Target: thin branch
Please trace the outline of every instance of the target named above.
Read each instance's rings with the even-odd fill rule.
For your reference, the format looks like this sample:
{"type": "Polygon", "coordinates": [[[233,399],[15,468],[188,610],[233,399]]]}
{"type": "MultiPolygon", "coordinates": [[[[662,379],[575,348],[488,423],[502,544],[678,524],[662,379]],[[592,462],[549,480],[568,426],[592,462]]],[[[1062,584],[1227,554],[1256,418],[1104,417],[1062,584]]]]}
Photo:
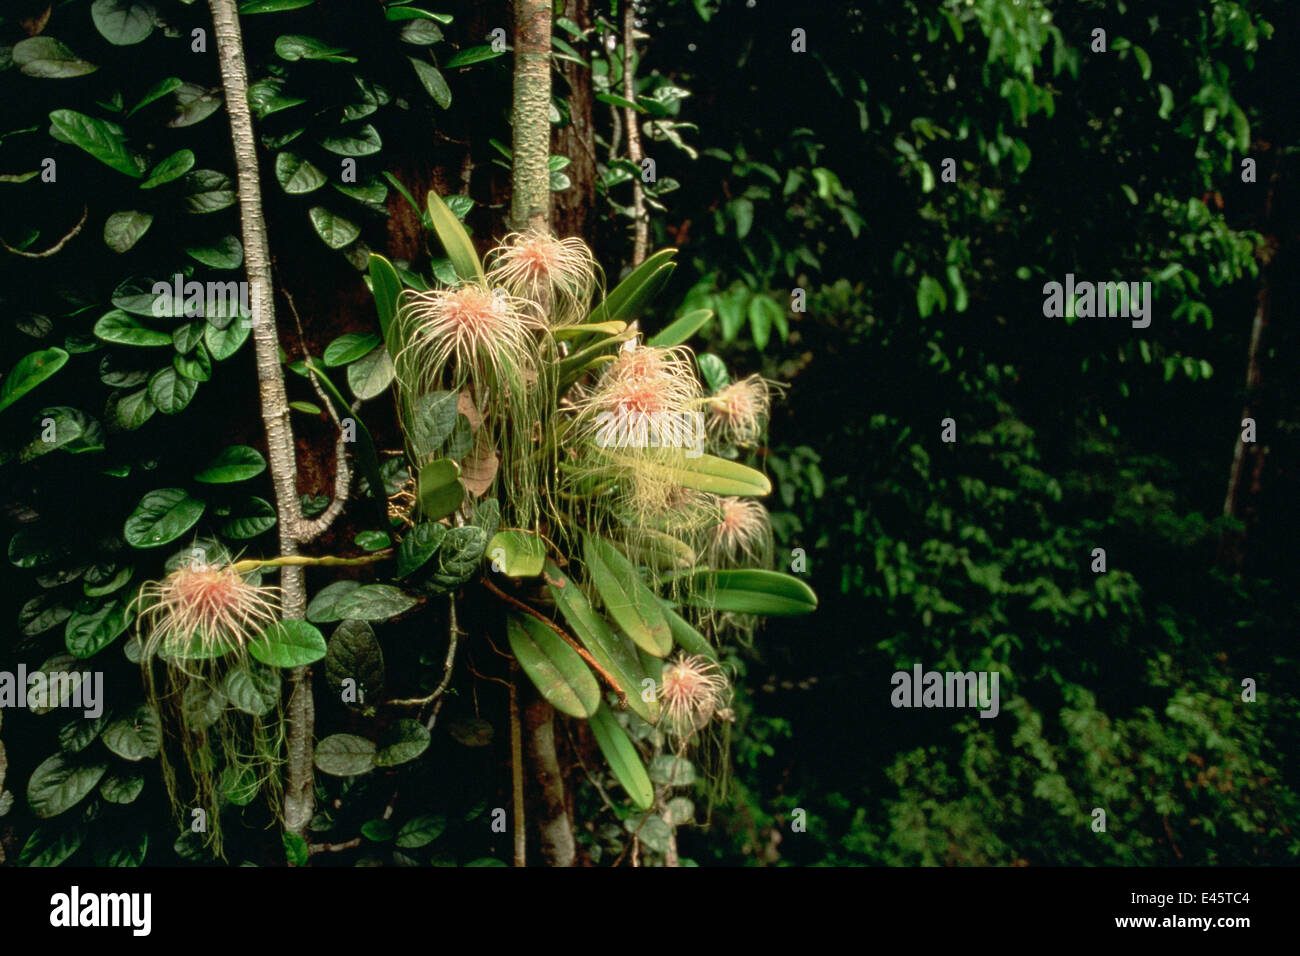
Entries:
{"type": "Polygon", "coordinates": [[[332,843],[310,844],[308,848],[309,855],[315,855],[328,852],[340,852],[360,846],[362,842],[362,837],[356,837],[350,840],[338,843],[332,843]]]}
{"type": "Polygon", "coordinates": [[[481,582],[487,589],[513,607],[531,616],[545,624],[575,650],[582,658],[609,686],[617,695],[621,709],[627,709],[627,698],[625,692],[614,677],[598,663],[582,645],[555,622],[524,602],[517,599],[502,590],[485,577],[481,582]]]}
{"type": "MultiPolygon", "coordinates": [[[[347,456],[347,444],[344,428],[337,411],[319,383],[313,362],[308,361],[306,365],[311,385],[340,432],[335,447],[335,475],[332,499],[325,511],[315,519],[301,521],[298,537],[299,544],[306,544],[323,535],[343,511],[349,496],[352,475],[347,456]]],[[[310,358],[302,322],[292,295],[283,283],[280,289],[288,305],[294,320],[303,357],[310,358]]],[[[272,264],[275,269],[274,258],[272,264]]]]}
{"type": "MultiPolygon", "coordinates": [[[[385,701],[384,706],[408,706],[422,708],[432,703],[438,702],[445,692],[450,683],[458,640],[462,633],[458,626],[455,605],[455,598],[452,594],[450,601],[449,646],[445,659],[442,678],[436,688],[427,697],[385,701]]],[[[432,730],[433,722],[437,715],[437,707],[426,728],[432,730]]]]}
{"type": "Polygon", "coordinates": [[[0,239],[0,244],[6,251],[22,257],[36,259],[53,256],[63,249],[65,245],[79,234],[88,217],[88,206],[83,206],[83,213],[79,221],[74,225],[70,231],[51,247],[41,252],[34,253],[12,247],[0,239]]]}
{"type": "MultiPolygon", "coordinates": [[[[636,93],[633,71],[635,54],[635,13],[632,0],[624,0],[623,35],[623,97],[634,104],[636,93]]],[[[648,249],[648,223],[642,181],[637,175],[633,179],[633,203],[635,235],[632,267],[639,266],[645,259],[648,249]]],[[[644,155],[642,151],[639,124],[634,107],[624,107],[628,140],[628,152],[631,162],[640,170],[644,155]]]]}
{"type": "MultiPolygon", "coordinates": [[[[301,505],[298,497],[296,456],[280,355],[272,282],[269,243],[262,208],[259,165],[248,95],[248,80],[236,0],[209,0],[217,55],[231,131],[245,264],[253,310],[252,325],[261,414],[266,433],[269,465],[276,501],[280,554],[285,557],[296,556],[302,521],[301,505]]],[[[313,723],[314,709],[309,666],[291,668],[287,711],[286,776],[284,799],[284,824],[288,831],[304,837],[314,813],[313,723]]],[[[284,620],[303,619],[307,603],[302,568],[287,566],[281,572],[281,612],[284,620]]]]}

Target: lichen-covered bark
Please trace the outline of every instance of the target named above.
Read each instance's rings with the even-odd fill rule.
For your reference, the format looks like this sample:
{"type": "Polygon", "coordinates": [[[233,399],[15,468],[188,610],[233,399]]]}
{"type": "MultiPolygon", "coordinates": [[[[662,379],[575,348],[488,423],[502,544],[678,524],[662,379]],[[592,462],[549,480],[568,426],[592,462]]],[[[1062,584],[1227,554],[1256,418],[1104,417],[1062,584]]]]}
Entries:
{"type": "MultiPolygon", "coordinates": [[[[233,141],[246,275],[253,313],[252,328],[261,411],[267,436],[268,462],[276,499],[281,556],[297,555],[302,525],[293,437],[279,353],[279,343],[275,315],[269,244],[262,209],[258,161],[248,98],[247,73],[235,0],[209,0],[218,56],[233,141]]],[[[287,710],[287,760],[284,805],[286,829],[303,836],[314,813],[314,787],[312,763],[312,742],[314,715],[309,667],[298,667],[290,672],[290,698],[287,710]]],[[[287,620],[303,618],[306,604],[303,570],[299,567],[281,567],[280,576],[282,617],[287,620]]]]}

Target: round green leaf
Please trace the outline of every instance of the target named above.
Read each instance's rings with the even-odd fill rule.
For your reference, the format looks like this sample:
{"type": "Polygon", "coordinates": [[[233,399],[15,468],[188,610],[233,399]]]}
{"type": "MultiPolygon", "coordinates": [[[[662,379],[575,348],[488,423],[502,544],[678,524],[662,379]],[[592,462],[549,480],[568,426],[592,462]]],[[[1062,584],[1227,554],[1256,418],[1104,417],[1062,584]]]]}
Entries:
{"type": "Polygon", "coordinates": [[[157,163],[149,173],[145,181],[140,184],[140,189],[151,189],[163,184],[176,180],[193,168],[196,161],[195,155],[190,149],[181,149],[169,155],[157,163]]]}
{"type": "Polygon", "coordinates": [[[11,54],[13,62],[23,75],[40,78],[69,78],[85,75],[96,70],[96,66],[80,58],[68,47],[56,39],[46,36],[34,36],[20,41],[13,46],[11,54]]]}
{"type": "Polygon", "coordinates": [[[75,761],[61,753],[49,757],[36,768],[28,782],[27,793],[28,805],[37,817],[48,819],[62,813],[79,803],[98,783],[106,771],[108,765],[102,761],[75,761]]]}
{"type": "Polygon", "coordinates": [[[178,374],[174,367],[167,367],[156,372],[149,380],[148,389],[150,399],[160,412],[171,415],[177,414],[187,406],[197,392],[198,383],[191,379],[178,374]]]}
{"type": "Polygon", "coordinates": [[[415,759],[426,750],[430,742],[430,733],[420,721],[408,718],[403,718],[394,722],[384,729],[380,738],[378,752],[374,758],[377,766],[395,766],[415,759]]]}
{"type": "Polygon", "coordinates": [[[133,762],[156,755],[160,748],[162,735],[161,726],[157,713],[148,705],[141,705],[132,715],[111,722],[103,731],[102,740],[109,750],[122,758],[133,762]]]}
{"type": "Polygon", "coordinates": [[[376,746],[372,741],[350,734],[334,734],[319,742],[315,748],[314,761],[316,768],[322,772],[335,776],[346,777],[366,773],[375,767],[376,746]]]}
{"type": "Polygon", "coordinates": [[[170,334],[146,328],[135,318],[120,308],[106,314],[97,321],[93,329],[94,335],[104,341],[133,346],[150,346],[173,345],[173,340],[170,334]]]}
{"type": "Polygon", "coordinates": [[[256,476],[265,470],[266,463],[262,455],[254,448],[242,445],[234,445],[224,449],[203,469],[194,475],[194,481],[216,484],[242,481],[256,476]]]}
{"type": "Polygon", "coordinates": [[[347,367],[347,378],[349,386],[356,397],[363,400],[373,399],[383,393],[392,382],[395,376],[394,366],[386,349],[376,349],[347,367]]]}
{"type": "Polygon", "coordinates": [[[125,523],[124,536],[127,543],[134,547],[141,548],[157,547],[175,540],[190,530],[204,513],[206,503],[190,496],[185,490],[177,488],[166,488],[152,491],[143,496],[135,510],[125,523]]]}
{"type": "Polygon", "coordinates": [[[279,700],[281,679],[277,670],[250,664],[230,669],[223,683],[223,690],[230,703],[245,713],[260,717],[270,712],[279,700]]]}
{"type": "Polygon", "coordinates": [[[69,357],[68,353],[62,349],[54,347],[30,353],[19,361],[0,385],[0,411],[15,402],[59,371],[66,363],[69,357]]]}
{"type": "Polygon", "coordinates": [[[361,587],[359,582],[351,580],[341,580],[326,586],[309,603],[306,614],[308,620],[317,623],[325,623],[342,620],[343,616],[337,612],[337,605],[347,595],[361,587]]]}
{"type": "Polygon", "coordinates": [[[185,249],[186,254],[200,263],[215,269],[236,269],[243,263],[243,248],[239,239],[232,235],[227,235],[210,245],[189,247],[185,249]]]}
{"type": "Polygon", "coordinates": [[[106,603],[91,613],[74,613],[68,620],[65,627],[65,643],[68,651],[76,657],[83,659],[91,657],[107,646],[128,628],[133,616],[125,600],[119,599],[106,603]]]}
{"type": "Polygon", "coordinates": [[[318,629],[305,620],[275,621],[261,637],[248,645],[249,652],[256,660],[273,667],[294,667],[310,664],[323,658],[327,652],[326,642],[318,629]]]}
{"type": "Polygon", "coordinates": [[[105,244],[116,253],[124,253],[136,244],[149,228],[153,221],[153,215],[135,210],[114,212],[106,220],[103,233],[105,244]]]}
{"type": "Polygon", "coordinates": [[[356,686],[358,703],[380,699],[383,693],[385,673],[382,650],[369,623],[357,620],[344,620],[335,630],[330,639],[325,660],[325,677],[332,691],[341,699],[344,680],[353,680],[356,686]]]}
{"type": "Polygon", "coordinates": [[[368,333],[346,333],[333,340],[326,348],[323,354],[323,362],[328,367],[336,367],[356,361],[371,352],[381,341],[379,336],[368,333]]]}
{"type": "Polygon", "coordinates": [[[112,803],[123,804],[128,804],[134,801],[142,791],[145,781],[142,773],[131,771],[110,774],[104,778],[99,787],[99,793],[106,800],[112,803]]]}
{"type": "Polygon", "coordinates": [[[333,609],[338,618],[372,621],[387,620],[413,608],[418,604],[418,600],[406,594],[399,589],[390,585],[380,584],[372,584],[357,588],[338,600],[333,609]]]}
{"type": "Polygon", "coordinates": [[[138,43],[147,38],[154,28],[156,12],[153,4],[139,0],[95,0],[91,8],[92,21],[102,36],[114,45],[130,45],[138,43]]]}
{"type": "Polygon", "coordinates": [[[340,249],[350,244],[360,235],[360,228],[350,221],[333,213],[321,206],[314,206],[309,211],[309,217],[314,228],[323,241],[332,249],[340,249]]]}
{"type": "Polygon", "coordinates": [[[275,507],[261,497],[251,496],[232,509],[231,515],[220,527],[221,534],[228,538],[239,540],[251,539],[273,528],[277,522],[278,518],[275,507]]]}
{"type": "Polygon", "coordinates": [[[327,183],[327,177],[310,162],[289,151],[282,151],[277,155],[275,163],[275,176],[287,194],[302,194],[314,191],[327,183]]]}

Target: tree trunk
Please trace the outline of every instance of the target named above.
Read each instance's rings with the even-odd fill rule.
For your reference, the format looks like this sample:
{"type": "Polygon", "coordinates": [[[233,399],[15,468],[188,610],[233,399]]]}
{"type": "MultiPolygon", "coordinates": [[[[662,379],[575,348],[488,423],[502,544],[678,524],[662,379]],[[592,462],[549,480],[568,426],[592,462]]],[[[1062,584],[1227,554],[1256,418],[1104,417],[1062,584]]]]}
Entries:
{"type": "MultiPolygon", "coordinates": [[[[595,202],[596,156],[595,152],[594,99],[589,68],[567,61],[561,62],[558,68],[568,87],[569,122],[556,130],[555,153],[569,158],[570,163],[566,170],[571,183],[569,188],[553,193],[552,224],[558,236],[577,236],[589,239],[595,202]]],[[[566,0],[564,14],[581,28],[590,26],[590,0],[566,0]]]]}
{"type": "MultiPolygon", "coordinates": [[[[253,313],[251,322],[262,416],[266,432],[270,473],[275,492],[281,557],[297,555],[302,523],[293,435],[279,352],[268,237],[262,211],[259,168],[248,98],[248,79],[235,0],[209,0],[219,61],[233,141],[246,274],[253,313]]],[[[295,667],[290,672],[290,698],[287,710],[287,762],[284,802],[285,829],[304,837],[314,812],[314,781],[312,763],[312,742],[314,715],[309,667],[295,667]]],[[[303,568],[286,566],[280,569],[281,611],[283,620],[303,619],[306,603],[303,568]]]]}
{"type": "MultiPolygon", "coordinates": [[[[510,228],[548,230],[551,201],[549,165],[551,130],[549,115],[551,91],[551,0],[515,0],[515,60],[512,113],[512,194],[510,228]]],[[[572,866],[575,858],[575,846],[565,798],[564,785],[554,747],[554,708],[531,693],[524,714],[524,733],[527,752],[534,771],[541,796],[537,817],[543,857],[552,866],[572,866]]]]}
{"type": "Polygon", "coordinates": [[[515,0],[515,60],[512,114],[513,188],[510,221],[511,229],[547,228],[551,201],[549,172],[551,71],[550,64],[551,36],[551,0],[515,0]]]}
{"type": "MultiPolygon", "coordinates": [[[[1263,337],[1269,323],[1272,303],[1269,261],[1277,254],[1273,216],[1274,204],[1282,174],[1282,158],[1278,157],[1271,175],[1265,200],[1261,232],[1265,233],[1268,256],[1261,268],[1261,275],[1248,350],[1245,389],[1245,400],[1241,417],[1258,420],[1260,387],[1262,382],[1260,361],[1263,337]]],[[[1222,566],[1240,573],[1245,562],[1249,524],[1254,520],[1253,507],[1248,503],[1243,508],[1242,480],[1248,460],[1252,463],[1248,502],[1258,491],[1259,477],[1262,471],[1264,452],[1258,440],[1247,444],[1238,433],[1223,508],[1224,517],[1229,519],[1240,518],[1243,522],[1242,529],[1225,528],[1220,540],[1219,559],[1222,566]]]]}

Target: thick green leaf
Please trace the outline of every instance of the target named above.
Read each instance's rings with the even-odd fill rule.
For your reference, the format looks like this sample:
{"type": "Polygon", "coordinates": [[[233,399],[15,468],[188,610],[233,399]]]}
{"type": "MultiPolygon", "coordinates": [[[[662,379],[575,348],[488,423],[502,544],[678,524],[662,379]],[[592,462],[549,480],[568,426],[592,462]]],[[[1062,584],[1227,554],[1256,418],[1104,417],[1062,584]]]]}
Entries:
{"type": "Polygon", "coordinates": [[[409,610],[418,604],[418,600],[406,594],[396,587],[384,584],[369,584],[351,591],[335,604],[333,613],[339,618],[366,621],[380,621],[389,619],[409,610]]]}
{"type": "Polygon", "coordinates": [[[419,18],[446,24],[453,22],[454,17],[450,14],[432,12],[418,8],[407,6],[399,6],[395,4],[385,8],[385,18],[390,21],[396,21],[413,20],[419,18]]]}
{"type": "Polygon", "coordinates": [[[280,697],[281,678],[277,670],[250,663],[230,669],[227,673],[223,683],[223,690],[229,702],[242,712],[256,716],[266,715],[274,708],[280,697]]]}
{"type": "Polygon", "coordinates": [[[161,745],[162,731],[157,712],[151,707],[142,704],[132,714],[114,721],[105,728],[102,735],[103,742],[111,752],[126,760],[134,762],[158,754],[161,745]]]}
{"type": "Polygon", "coordinates": [[[396,341],[396,324],[394,320],[402,285],[395,269],[389,261],[382,256],[371,254],[369,261],[369,269],[372,291],[375,299],[381,333],[391,355],[396,354],[400,344],[396,341]]]}
{"type": "Polygon", "coordinates": [[[604,301],[591,312],[587,322],[605,322],[613,320],[631,320],[639,317],[640,311],[668,280],[673,268],[672,259],[678,250],[670,248],[660,251],[649,257],[610,292],[604,301]]]}
{"type": "Polygon", "coordinates": [[[456,392],[447,391],[430,393],[421,396],[416,400],[409,424],[410,436],[417,460],[422,460],[438,451],[452,435],[458,420],[458,397],[456,392]]]}
{"type": "Polygon", "coordinates": [[[376,746],[372,741],[350,734],[334,734],[319,742],[315,749],[314,762],[317,769],[330,775],[343,777],[354,776],[368,772],[376,766],[376,746]]]}
{"type": "Polygon", "coordinates": [[[660,599],[674,639],[680,648],[688,654],[702,656],[714,661],[718,660],[717,652],[704,636],[672,608],[668,602],[660,599]]]}
{"type": "Polygon", "coordinates": [[[395,766],[416,759],[428,748],[431,738],[430,733],[420,721],[408,718],[401,718],[388,725],[381,733],[375,760],[376,766],[395,766]]]}
{"type": "Polygon", "coordinates": [[[632,455],[609,448],[601,456],[616,466],[634,467],[642,474],[651,475],[664,483],[713,493],[718,495],[759,497],[771,493],[771,484],[766,475],[737,462],[706,454],[693,458],[688,456],[685,449],[661,449],[661,455],[652,458],[632,455]]]}
{"type": "Polygon", "coordinates": [[[327,644],[319,630],[306,620],[275,621],[259,639],[251,641],[248,646],[249,653],[257,660],[268,666],[286,668],[307,665],[322,659],[327,654],[327,644]]]}
{"type": "MultiPolygon", "coordinates": [[[[104,164],[131,177],[140,178],[144,175],[144,161],[127,148],[124,130],[115,124],[101,120],[67,109],[60,109],[50,113],[51,126],[50,135],[57,140],[79,147],[104,164]]],[[[42,38],[32,38],[31,42],[42,38]]]]}
{"type": "Polygon", "coordinates": [[[171,117],[165,125],[172,128],[182,128],[198,124],[222,108],[223,100],[219,89],[211,89],[192,83],[183,83],[175,90],[175,106],[171,117]]]}
{"type": "Polygon", "coordinates": [[[629,637],[646,652],[660,658],[668,654],[672,647],[671,633],[657,598],[641,579],[635,567],[610,543],[594,536],[585,536],[583,544],[584,560],[596,589],[611,616],[629,637]]]}
{"type": "Polygon", "coordinates": [[[187,173],[194,167],[196,160],[194,153],[188,149],[181,149],[171,154],[156,164],[150,172],[146,180],[140,184],[140,189],[150,189],[175,180],[187,173]]]}
{"type": "Polygon", "coordinates": [[[80,58],[65,45],[53,37],[35,36],[14,43],[10,56],[23,75],[40,78],[69,78],[81,76],[95,71],[98,67],[80,58]]]}
{"type": "Polygon", "coordinates": [[[396,577],[400,579],[406,577],[426,564],[438,549],[449,530],[447,526],[437,522],[421,522],[404,536],[398,547],[396,577]]]}
{"type": "Polygon", "coordinates": [[[171,334],[146,328],[135,317],[120,309],[115,309],[101,317],[92,329],[95,336],[105,341],[117,344],[151,347],[174,344],[171,334]]]}
{"type": "Polygon", "coordinates": [[[336,611],[338,603],[347,595],[361,587],[359,582],[351,580],[342,580],[331,583],[324,588],[310,601],[306,613],[307,620],[317,623],[326,623],[340,620],[344,617],[336,611]]]}
{"type": "Polygon", "coordinates": [[[79,803],[100,781],[107,769],[106,762],[74,760],[59,752],[48,758],[37,767],[28,782],[27,797],[29,807],[36,816],[46,819],[59,815],[79,803]]]}
{"type": "Polygon", "coordinates": [[[264,533],[274,527],[278,520],[278,515],[273,505],[258,496],[250,496],[231,509],[230,514],[220,527],[221,534],[228,538],[238,540],[247,540],[264,533]]]}
{"type": "Polygon", "coordinates": [[[234,205],[237,200],[237,195],[230,179],[225,174],[212,170],[194,170],[183,177],[185,187],[189,192],[182,204],[187,212],[195,214],[205,214],[221,210],[234,205]]]}
{"type": "Polygon", "coordinates": [[[817,609],[818,600],[811,588],[800,579],[780,572],[753,569],[699,571],[682,576],[686,588],[681,601],[688,606],[712,608],[718,611],[773,616],[796,616],[811,613],[817,609]]]}
{"type": "Polygon", "coordinates": [[[222,361],[234,355],[251,334],[251,323],[244,320],[232,321],[222,329],[210,320],[204,331],[204,343],[213,359],[217,361],[222,361]]]}
{"type": "Polygon", "coordinates": [[[209,245],[185,247],[186,254],[202,264],[215,269],[236,269],[243,263],[243,247],[239,239],[232,235],[228,235],[209,245]]]}
{"type": "Polygon", "coordinates": [[[129,118],[144,107],[160,99],[179,88],[183,85],[183,81],[175,77],[166,77],[154,84],[126,114],[129,118]]]}
{"type": "Polygon", "coordinates": [[[533,618],[510,614],[507,619],[507,636],[512,652],[525,672],[548,702],[558,710],[571,716],[584,718],[593,715],[601,702],[600,688],[590,670],[577,652],[545,625],[533,618]]]}
{"type": "Polygon", "coordinates": [[[86,613],[75,613],[69,617],[65,626],[65,644],[69,652],[78,658],[85,659],[94,655],[107,646],[128,628],[133,615],[129,612],[127,602],[121,598],[105,603],[93,611],[86,613]]]}
{"type": "Polygon", "coordinates": [[[254,448],[242,445],[233,445],[225,448],[203,469],[194,475],[194,480],[203,483],[230,483],[246,480],[262,473],[266,468],[266,462],[262,455],[254,448]]]}
{"type": "Polygon", "coordinates": [[[354,395],[363,401],[372,399],[383,393],[392,382],[395,376],[394,365],[386,349],[375,349],[348,365],[346,374],[349,386],[354,395]]]}
{"type": "Polygon", "coordinates": [[[309,211],[309,217],[318,235],[332,249],[340,249],[354,241],[360,234],[360,228],[349,220],[335,214],[322,206],[314,206],[309,211]]]}
{"type": "Polygon", "coordinates": [[[541,573],[546,556],[545,542],[540,536],[523,530],[505,530],[497,533],[490,541],[487,550],[488,559],[492,562],[493,570],[510,577],[535,577],[541,573]]]}
{"type": "Polygon", "coordinates": [[[65,819],[52,824],[45,824],[34,828],[21,850],[17,862],[20,867],[57,867],[66,861],[82,847],[88,832],[88,827],[84,819],[65,819]]]}
{"type": "Polygon", "coordinates": [[[190,496],[183,488],[165,488],[152,491],[144,495],[124,526],[124,537],[127,543],[136,548],[148,548],[160,546],[175,540],[190,530],[197,522],[205,510],[205,503],[190,496]]]}
{"type": "Polygon", "coordinates": [[[275,53],[282,59],[292,62],[302,59],[336,62],[354,63],[358,60],[354,57],[339,55],[345,52],[344,48],[333,47],[314,37],[294,34],[295,35],[283,35],[277,38],[274,44],[275,53]]]}
{"type": "Polygon", "coordinates": [[[465,494],[465,488],[459,477],[461,468],[451,459],[443,458],[426,463],[420,470],[417,483],[418,499],[422,513],[427,520],[436,521],[451,514],[460,506],[465,494]]]}
{"type": "Polygon", "coordinates": [[[320,140],[321,147],[338,155],[354,157],[358,156],[371,155],[380,151],[382,147],[382,142],[377,132],[371,124],[364,124],[356,131],[355,135],[341,135],[320,140]]]}
{"type": "Polygon", "coordinates": [[[426,815],[413,818],[402,825],[395,838],[395,845],[402,848],[417,848],[425,846],[438,838],[446,828],[446,820],[444,816],[438,815],[426,815]]]}
{"type": "Polygon", "coordinates": [[[122,427],[128,430],[134,430],[140,427],[157,411],[148,395],[148,388],[142,388],[132,393],[123,395],[111,401],[111,412],[122,427]]]}
{"type": "Polygon", "coordinates": [[[413,57],[408,57],[420,81],[430,96],[441,108],[446,109],[450,107],[452,99],[452,94],[449,86],[439,70],[431,64],[423,60],[413,57]]]}
{"type": "Polygon", "coordinates": [[[634,745],[608,705],[602,704],[589,721],[592,732],[613,773],[635,804],[646,811],[653,805],[654,791],[645,767],[634,745]]]}
{"type": "Polygon", "coordinates": [[[342,700],[343,682],[350,679],[355,682],[357,694],[353,701],[359,704],[381,700],[384,690],[385,674],[383,653],[370,624],[359,620],[344,620],[334,631],[329,641],[325,662],[325,674],[327,682],[338,700],[342,700]]]}
{"type": "Polygon", "coordinates": [[[69,354],[62,349],[55,347],[30,353],[19,360],[0,385],[0,411],[11,405],[58,372],[68,362],[69,354]]]}
{"type": "Polygon", "coordinates": [[[99,786],[99,794],[110,803],[125,804],[132,803],[139,795],[143,789],[145,781],[142,773],[125,770],[106,775],[99,786]]]}
{"type": "Polygon", "coordinates": [[[440,196],[431,189],[426,198],[428,213],[434,229],[443,245],[453,266],[462,279],[485,281],[483,269],[472,242],[464,227],[440,196]]]}
{"type": "Polygon", "coordinates": [[[91,16],[97,30],[113,45],[131,45],[141,42],[149,36],[154,27],[156,11],[152,3],[141,0],[95,0],[91,8],[91,16]]]}
{"type": "Polygon", "coordinates": [[[303,8],[312,4],[315,0],[246,0],[238,6],[240,16],[245,15],[269,13],[287,11],[303,8]]]}
{"type": "Polygon", "coordinates": [[[490,45],[477,45],[460,51],[447,60],[446,67],[451,68],[464,66],[493,59],[503,55],[505,51],[496,50],[490,45]]]}
{"type": "Polygon", "coordinates": [[[327,177],[310,162],[289,151],[282,151],[277,156],[275,162],[275,176],[287,194],[302,194],[314,191],[329,182],[327,177]]]}
{"type": "Polygon", "coordinates": [[[678,345],[687,341],[712,319],[714,313],[709,309],[697,309],[686,313],[675,320],[647,341],[649,345],[659,347],[666,347],[678,345]]]}
{"type": "Polygon", "coordinates": [[[325,349],[322,359],[326,367],[335,367],[347,364],[361,358],[371,352],[380,342],[380,337],[367,333],[345,333],[332,341],[325,349]]]}
{"type": "Polygon", "coordinates": [[[158,371],[151,376],[148,386],[149,397],[156,408],[162,413],[172,415],[179,413],[190,403],[197,391],[198,383],[192,379],[182,376],[171,366],[158,371]]]}
{"type": "Polygon", "coordinates": [[[551,562],[547,560],[544,571],[550,593],[570,629],[593,657],[614,679],[625,694],[630,709],[647,722],[655,723],[659,716],[659,705],[655,694],[644,695],[646,675],[638,658],[635,646],[625,635],[615,632],[595,610],[575,582],[551,562]]]}
{"type": "Polygon", "coordinates": [[[114,212],[106,219],[103,232],[104,243],[113,251],[120,254],[132,248],[147,231],[155,218],[150,214],[136,210],[114,212]]]}

